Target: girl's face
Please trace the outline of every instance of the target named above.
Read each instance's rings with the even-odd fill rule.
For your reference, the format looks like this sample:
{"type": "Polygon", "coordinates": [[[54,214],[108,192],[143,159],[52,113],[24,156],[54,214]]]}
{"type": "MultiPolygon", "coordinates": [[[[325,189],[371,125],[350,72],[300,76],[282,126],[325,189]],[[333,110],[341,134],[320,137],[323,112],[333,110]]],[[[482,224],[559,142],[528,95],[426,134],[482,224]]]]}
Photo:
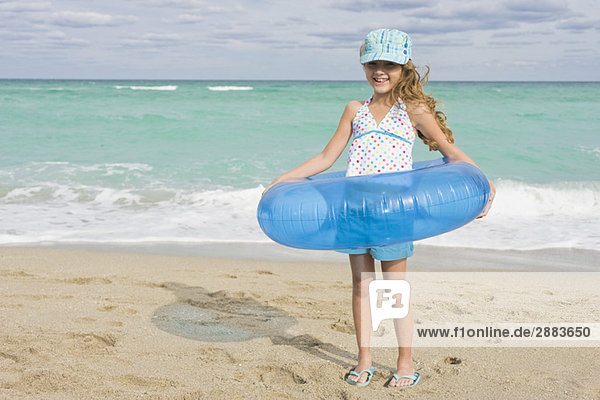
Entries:
{"type": "Polygon", "coordinates": [[[378,60],[374,61],[368,62],[363,65],[366,77],[367,80],[377,94],[388,94],[396,84],[400,81],[402,72],[402,65],[388,61],[378,60]]]}

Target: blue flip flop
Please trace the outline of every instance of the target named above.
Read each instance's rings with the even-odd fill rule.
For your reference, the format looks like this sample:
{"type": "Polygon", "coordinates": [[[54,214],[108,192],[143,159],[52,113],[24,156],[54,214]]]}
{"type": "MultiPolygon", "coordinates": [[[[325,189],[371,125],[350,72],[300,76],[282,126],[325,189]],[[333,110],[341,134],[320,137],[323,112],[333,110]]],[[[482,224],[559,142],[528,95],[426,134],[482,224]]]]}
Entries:
{"type": "Polygon", "coordinates": [[[370,382],[371,378],[373,375],[375,371],[375,367],[371,367],[370,369],[365,369],[359,372],[357,372],[353,370],[349,371],[346,377],[345,381],[350,384],[353,385],[361,387],[367,386],[370,382]],[[366,382],[360,383],[349,379],[350,374],[351,375],[356,375],[360,380],[360,376],[365,372],[368,374],[366,382]]]}
{"type": "Polygon", "coordinates": [[[413,383],[409,385],[403,386],[396,386],[392,388],[408,388],[416,386],[420,378],[420,374],[417,372],[415,372],[414,375],[398,375],[394,373],[389,379],[385,385],[385,387],[391,388],[393,387],[389,385],[391,381],[391,380],[395,378],[397,383],[401,378],[413,379],[413,383]]]}

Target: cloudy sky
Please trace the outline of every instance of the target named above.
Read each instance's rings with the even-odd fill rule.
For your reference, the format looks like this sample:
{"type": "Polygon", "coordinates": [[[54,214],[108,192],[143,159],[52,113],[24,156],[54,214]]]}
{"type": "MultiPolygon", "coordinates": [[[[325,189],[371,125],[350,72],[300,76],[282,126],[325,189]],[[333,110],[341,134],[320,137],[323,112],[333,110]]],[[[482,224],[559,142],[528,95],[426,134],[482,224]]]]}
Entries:
{"type": "Polygon", "coordinates": [[[358,48],[364,35],[370,30],[382,27],[394,27],[408,32],[413,38],[413,60],[418,65],[430,65],[432,80],[600,80],[600,2],[596,0],[324,0],[279,1],[275,0],[130,0],[126,1],[24,0],[12,1],[0,0],[0,78],[155,79],[260,79],[357,80],[363,77],[358,58],[358,48]]]}

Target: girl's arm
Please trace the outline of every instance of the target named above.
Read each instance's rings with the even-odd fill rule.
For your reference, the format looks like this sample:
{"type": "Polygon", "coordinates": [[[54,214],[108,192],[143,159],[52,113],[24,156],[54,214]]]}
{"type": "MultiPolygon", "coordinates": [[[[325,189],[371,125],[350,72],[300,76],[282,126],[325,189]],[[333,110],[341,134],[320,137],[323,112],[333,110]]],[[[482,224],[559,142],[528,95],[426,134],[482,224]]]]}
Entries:
{"type": "Polygon", "coordinates": [[[308,177],[324,171],[331,167],[341,154],[349,141],[352,131],[352,121],[357,111],[362,104],[356,100],[348,103],[342,115],[338,126],[334,134],[321,153],[313,157],[297,167],[283,174],[277,178],[264,190],[263,194],[267,192],[272,186],[278,183],[289,180],[308,177]]]}
{"type": "MultiPolygon", "coordinates": [[[[409,115],[414,127],[420,131],[426,137],[433,140],[438,144],[440,153],[445,157],[466,162],[478,167],[470,157],[455,145],[449,142],[437,123],[433,115],[426,105],[422,104],[413,108],[409,108],[409,115]]],[[[488,203],[478,218],[486,216],[491,206],[495,196],[496,190],[494,185],[488,180],[490,187],[490,197],[488,203]]]]}

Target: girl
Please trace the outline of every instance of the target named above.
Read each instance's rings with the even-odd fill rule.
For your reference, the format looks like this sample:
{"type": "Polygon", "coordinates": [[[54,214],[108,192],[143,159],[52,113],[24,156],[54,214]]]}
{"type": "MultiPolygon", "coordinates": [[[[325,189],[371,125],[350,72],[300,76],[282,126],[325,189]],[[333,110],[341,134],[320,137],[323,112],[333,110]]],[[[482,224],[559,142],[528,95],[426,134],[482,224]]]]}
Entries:
{"type": "MultiPolygon", "coordinates": [[[[275,179],[265,191],[275,184],[283,181],[315,175],[329,169],[342,153],[351,137],[353,138],[348,157],[347,176],[408,170],[412,167],[412,148],[416,134],[432,150],[438,150],[446,157],[476,164],[455,145],[452,131],[447,127],[445,114],[436,110],[436,100],[423,92],[429,69],[422,78],[411,61],[411,40],[406,33],[393,29],[380,29],[371,32],[367,35],[360,51],[360,61],[364,68],[366,79],[373,89],[373,95],[367,101],[352,101],[346,106],[334,135],[321,153],[275,179]]],[[[358,365],[346,375],[346,383],[365,387],[370,381],[375,369],[371,365],[370,335],[371,322],[368,296],[360,293],[366,293],[370,279],[363,278],[374,274],[374,260],[379,260],[384,276],[391,274],[397,277],[405,274],[407,258],[413,254],[413,246],[411,242],[390,246],[344,251],[349,254],[353,284],[352,306],[358,346],[358,365]]],[[[395,322],[399,344],[396,370],[387,383],[387,387],[410,387],[416,385],[419,379],[419,373],[414,371],[411,352],[413,323],[412,308],[407,317],[395,322]]],[[[491,192],[489,202],[479,218],[487,215],[495,194],[495,187],[490,183],[491,192]]]]}

